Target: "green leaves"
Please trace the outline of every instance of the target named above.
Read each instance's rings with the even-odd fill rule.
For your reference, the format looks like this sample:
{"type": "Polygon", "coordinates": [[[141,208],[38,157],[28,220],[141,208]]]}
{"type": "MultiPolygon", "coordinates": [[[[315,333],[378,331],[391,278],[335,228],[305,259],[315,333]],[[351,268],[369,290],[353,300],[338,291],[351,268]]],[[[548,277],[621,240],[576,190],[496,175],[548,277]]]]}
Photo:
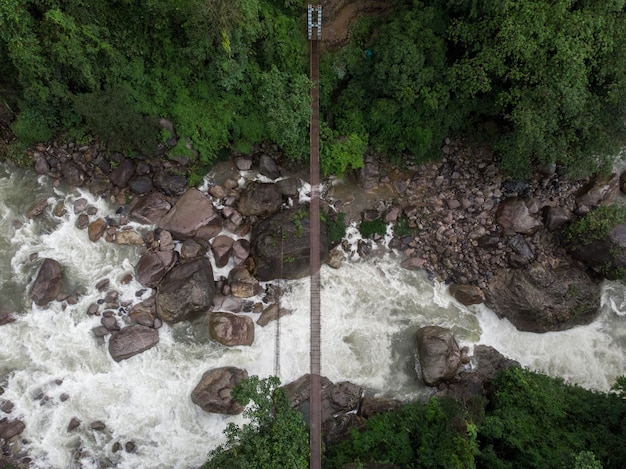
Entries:
{"type": "Polygon", "coordinates": [[[210,453],[209,460],[203,467],[214,469],[235,469],[252,468],[282,469],[286,468],[303,469],[307,468],[309,463],[309,442],[307,429],[300,413],[291,407],[285,392],[279,387],[280,381],[275,375],[264,379],[253,376],[244,380],[232,390],[232,397],[243,405],[249,404],[243,414],[251,421],[241,427],[230,424],[225,432],[227,442],[210,453]]]}

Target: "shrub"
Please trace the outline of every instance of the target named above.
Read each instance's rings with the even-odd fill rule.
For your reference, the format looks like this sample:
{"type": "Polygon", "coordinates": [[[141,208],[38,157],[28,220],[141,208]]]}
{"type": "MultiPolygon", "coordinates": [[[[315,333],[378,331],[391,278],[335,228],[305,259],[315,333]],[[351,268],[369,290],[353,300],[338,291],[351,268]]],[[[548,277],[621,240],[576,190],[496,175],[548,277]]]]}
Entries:
{"type": "Polygon", "coordinates": [[[373,236],[371,235],[377,234],[381,236],[385,236],[387,227],[384,221],[380,219],[375,220],[370,220],[362,221],[359,226],[359,231],[364,238],[369,238],[373,236]]]}

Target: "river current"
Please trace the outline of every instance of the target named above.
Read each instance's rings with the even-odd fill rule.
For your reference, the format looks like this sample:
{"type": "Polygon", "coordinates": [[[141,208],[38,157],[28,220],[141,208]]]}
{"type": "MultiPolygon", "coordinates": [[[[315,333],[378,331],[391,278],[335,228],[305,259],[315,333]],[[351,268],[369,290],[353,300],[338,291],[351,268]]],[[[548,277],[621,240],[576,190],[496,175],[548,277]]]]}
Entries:
{"type": "MultiPolygon", "coordinates": [[[[102,217],[114,213],[115,207],[85,191],[53,186],[49,179],[29,172],[0,165],[0,309],[13,313],[17,321],[0,327],[0,386],[5,390],[0,399],[10,400],[15,406],[11,413],[0,417],[19,418],[27,425],[20,437],[36,468],[49,469],[114,467],[124,469],[194,468],[203,464],[209,451],[223,441],[223,430],[229,422],[243,423],[243,416],[228,417],[204,412],[190,401],[191,392],[206,369],[230,365],[247,369],[250,375],[268,376],[276,372],[276,322],[256,329],[253,346],[227,348],[203,338],[188,323],[161,327],[159,345],[143,353],[118,363],[111,359],[106,346],[98,344],[90,331],[100,324],[100,317],[85,314],[90,304],[102,297],[95,284],[107,277],[122,301],[136,302],[150,295],[136,282],[125,283],[121,280],[133,271],[139,255],[135,248],[88,240],[87,233],[76,228],[72,206],[74,199],[84,196],[102,217]],[[74,288],[82,293],[75,305],[54,302],[43,309],[28,300],[29,289],[40,263],[36,260],[47,257],[59,260],[74,288]],[[50,203],[44,213],[32,221],[25,216],[29,208],[46,197],[50,203]],[[66,204],[66,213],[58,218],[51,209],[59,202],[66,204]],[[103,431],[92,430],[89,423],[99,420],[107,426],[103,431]],[[72,418],[80,419],[80,426],[69,433],[68,426],[72,418]],[[134,452],[122,449],[129,440],[135,444],[134,452]],[[120,451],[113,452],[115,442],[123,445],[120,451]]],[[[601,314],[594,323],[559,333],[538,334],[518,332],[507,320],[500,320],[485,306],[464,307],[449,296],[445,285],[429,280],[424,273],[401,269],[396,253],[381,252],[364,261],[351,257],[338,271],[325,266],[321,270],[322,348],[322,374],[333,381],[349,380],[364,387],[372,395],[393,397],[406,401],[426,396],[432,391],[422,385],[416,371],[415,332],[421,326],[438,325],[451,328],[461,345],[489,344],[522,365],[591,389],[607,391],[618,376],[626,374],[626,290],[621,282],[604,283],[601,314]]],[[[293,313],[280,319],[279,376],[284,384],[308,372],[309,282],[305,279],[287,282],[281,304],[293,313]]]]}

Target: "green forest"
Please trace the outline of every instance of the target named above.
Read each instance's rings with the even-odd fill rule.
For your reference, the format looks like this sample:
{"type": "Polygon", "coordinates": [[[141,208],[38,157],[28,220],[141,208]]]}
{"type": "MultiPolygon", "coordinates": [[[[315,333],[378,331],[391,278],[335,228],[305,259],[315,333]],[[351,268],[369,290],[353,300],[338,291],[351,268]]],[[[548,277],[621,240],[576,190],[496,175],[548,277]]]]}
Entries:
{"type": "MultiPolygon", "coordinates": [[[[556,165],[562,175],[583,176],[608,168],[625,141],[626,93],[626,21],[623,0],[389,0],[385,14],[365,16],[352,23],[349,45],[324,52],[321,60],[322,166],[325,174],[339,174],[362,165],[365,150],[377,151],[392,161],[437,159],[445,137],[462,137],[491,143],[503,168],[516,177],[530,176],[534,168],[556,165]]],[[[308,159],[309,80],[305,1],[299,0],[15,0],[0,2],[0,118],[3,141],[11,143],[7,155],[19,163],[24,147],[54,139],[88,142],[96,138],[110,149],[131,155],[148,154],[170,137],[156,125],[161,117],[172,121],[180,138],[170,154],[194,157],[196,177],[224,153],[249,152],[255,144],[268,141],[278,145],[287,157],[296,161],[308,159]],[[194,145],[190,156],[187,143],[194,145]]]]}
{"type": "MultiPolygon", "coordinates": [[[[461,138],[491,145],[503,170],[517,178],[530,177],[537,168],[554,167],[564,177],[581,177],[609,170],[626,141],[626,0],[389,0],[385,14],[364,16],[353,22],[347,46],[322,52],[320,77],[322,171],[337,176],[362,166],[365,151],[377,152],[392,162],[437,160],[445,138],[461,138]]],[[[188,180],[197,181],[217,159],[234,152],[249,153],[259,143],[272,142],[293,162],[307,162],[309,146],[310,83],[305,3],[301,0],[0,0],[0,157],[27,166],[24,150],[38,143],[51,141],[100,142],[109,150],[130,156],[151,155],[172,136],[158,125],[159,119],[170,119],[178,133],[177,146],[168,149],[168,156],[193,158],[188,180]]],[[[448,468],[626,468],[626,381],[621,377],[611,393],[592,392],[527,370],[511,369],[498,377],[488,398],[462,403],[444,398],[418,402],[370,419],[366,428],[336,447],[326,448],[323,467],[448,468]]],[[[288,406],[276,381],[256,381],[237,392],[244,403],[252,399],[251,424],[243,428],[229,427],[227,444],[213,451],[206,468],[308,467],[308,434],[301,415],[288,406]]]]}

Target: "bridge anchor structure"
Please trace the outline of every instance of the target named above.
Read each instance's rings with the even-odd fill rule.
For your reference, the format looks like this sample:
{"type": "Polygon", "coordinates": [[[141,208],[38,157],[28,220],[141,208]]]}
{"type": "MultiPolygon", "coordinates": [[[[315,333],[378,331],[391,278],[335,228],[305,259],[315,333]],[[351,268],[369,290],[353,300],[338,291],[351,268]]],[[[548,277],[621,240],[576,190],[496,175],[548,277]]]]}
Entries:
{"type": "Polygon", "coordinates": [[[320,283],[320,193],[319,136],[319,45],[322,31],[322,5],[309,5],[307,14],[308,36],[310,43],[310,78],[312,83],[311,92],[310,143],[310,179],[311,191],[310,214],[310,267],[311,271],[310,292],[310,462],[310,469],[321,469],[321,361],[320,283]]]}

